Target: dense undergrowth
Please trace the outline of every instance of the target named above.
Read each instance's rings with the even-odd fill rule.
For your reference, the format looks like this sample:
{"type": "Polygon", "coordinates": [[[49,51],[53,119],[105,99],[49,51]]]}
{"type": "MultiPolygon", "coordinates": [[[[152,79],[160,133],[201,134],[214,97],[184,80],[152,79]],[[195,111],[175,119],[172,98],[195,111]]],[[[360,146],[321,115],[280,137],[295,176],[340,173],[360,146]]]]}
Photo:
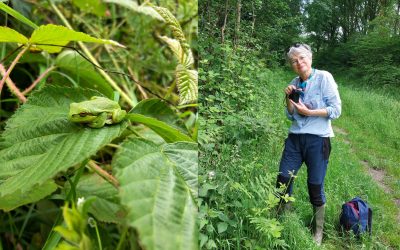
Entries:
{"type": "MultiPolygon", "coordinates": [[[[306,184],[306,171],[304,165],[296,178],[294,189],[294,211],[278,217],[273,208],[276,176],[284,141],[289,124],[284,114],[283,89],[295,75],[286,69],[270,69],[259,59],[256,50],[247,50],[239,46],[235,51],[228,43],[220,46],[201,36],[200,46],[202,55],[200,85],[201,121],[199,169],[200,201],[200,244],[203,249],[317,249],[311,237],[310,223],[312,218],[312,209],[308,199],[306,184]],[[214,45],[201,47],[203,41],[214,45]]],[[[333,140],[333,149],[327,175],[325,189],[328,200],[323,249],[392,249],[399,244],[397,237],[400,229],[396,223],[398,211],[395,202],[399,195],[397,182],[398,176],[396,147],[398,147],[398,119],[395,113],[399,103],[394,97],[388,98],[380,88],[359,88],[359,83],[355,81],[351,84],[343,77],[338,76],[337,80],[343,103],[343,116],[334,122],[335,130],[339,130],[333,140]],[[360,240],[342,233],[338,225],[341,205],[356,196],[361,196],[369,202],[374,211],[373,235],[360,240]],[[386,170],[385,185],[390,185],[392,192],[388,194],[368,175],[368,169],[362,161],[370,162],[370,167],[386,170]]]]}
{"type": "Polygon", "coordinates": [[[196,200],[197,196],[197,55],[195,47],[197,32],[197,1],[120,1],[106,0],[81,1],[0,1],[0,39],[1,45],[0,80],[0,249],[73,249],[77,250],[132,249],[197,249],[198,233],[196,200]]]}

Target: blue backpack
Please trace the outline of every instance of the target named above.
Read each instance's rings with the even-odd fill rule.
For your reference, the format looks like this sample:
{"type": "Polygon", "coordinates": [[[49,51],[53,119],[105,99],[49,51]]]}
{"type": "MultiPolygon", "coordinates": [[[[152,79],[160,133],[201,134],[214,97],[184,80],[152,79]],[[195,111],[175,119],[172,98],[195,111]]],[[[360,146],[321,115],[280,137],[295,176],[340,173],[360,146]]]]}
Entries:
{"type": "Polygon", "coordinates": [[[368,204],[358,197],[357,197],[342,205],[342,211],[340,217],[340,224],[346,231],[352,230],[357,237],[361,235],[360,234],[368,231],[371,235],[372,225],[372,211],[368,204]]]}

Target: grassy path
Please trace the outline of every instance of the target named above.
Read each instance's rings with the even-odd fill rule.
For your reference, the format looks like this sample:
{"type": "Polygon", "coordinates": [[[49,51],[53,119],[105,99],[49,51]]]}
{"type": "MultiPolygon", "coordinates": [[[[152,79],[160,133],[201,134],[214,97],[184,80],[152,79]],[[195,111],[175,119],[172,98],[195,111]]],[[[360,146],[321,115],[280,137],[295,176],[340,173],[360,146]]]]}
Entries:
{"type": "MultiPolygon", "coordinates": [[[[400,144],[400,122],[398,112],[400,108],[400,103],[393,98],[364,89],[356,89],[345,85],[339,80],[340,89],[343,105],[343,112],[341,117],[333,123],[336,137],[332,141],[333,149],[328,169],[325,186],[325,190],[327,197],[327,207],[325,231],[323,249],[399,249],[400,244],[399,207],[400,167],[399,169],[400,156],[397,152],[400,144]],[[337,227],[342,204],[358,195],[368,201],[373,210],[373,233],[371,238],[367,238],[360,242],[347,236],[339,235],[337,227]]],[[[311,247],[309,240],[300,238],[295,234],[304,235],[304,226],[308,226],[312,216],[306,185],[306,168],[303,166],[299,173],[295,184],[296,196],[295,212],[288,215],[285,219],[290,229],[284,234],[285,239],[291,246],[302,247],[311,247]]]]}

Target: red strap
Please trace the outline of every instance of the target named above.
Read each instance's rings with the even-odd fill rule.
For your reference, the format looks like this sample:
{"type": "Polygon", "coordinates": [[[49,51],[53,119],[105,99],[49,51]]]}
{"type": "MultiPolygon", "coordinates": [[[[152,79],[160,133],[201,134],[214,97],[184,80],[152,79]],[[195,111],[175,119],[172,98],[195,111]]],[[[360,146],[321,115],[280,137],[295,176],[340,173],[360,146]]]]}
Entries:
{"type": "Polygon", "coordinates": [[[348,202],[347,204],[351,207],[357,216],[357,219],[360,219],[359,215],[359,211],[357,205],[352,202],[348,202]]]}

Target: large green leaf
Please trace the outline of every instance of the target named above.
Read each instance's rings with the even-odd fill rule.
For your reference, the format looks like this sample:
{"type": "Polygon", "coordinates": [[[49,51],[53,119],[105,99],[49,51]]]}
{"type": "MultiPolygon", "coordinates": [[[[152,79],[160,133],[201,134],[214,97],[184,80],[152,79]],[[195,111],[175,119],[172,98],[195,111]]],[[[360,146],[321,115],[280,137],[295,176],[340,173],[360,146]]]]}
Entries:
{"type": "Polygon", "coordinates": [[[140,114],[145,116],[154,118],[182,131],[185,131],[185,127],[182,121],[174,110],[171,109],[166,102],[156,98],[152,98],[150,99],[146,99],[139,102],[129,113],[133,113],[140,114]]]}
{"type": "Polygon", "coordinates": [[[197,208],[190,190],[195,186],[188,183],[192,181],[192,176],[197,175],[197,164],[196,160],[180,161],[181,158],[197,155],[196,145],[192,143],[182,142],[178,144],[172,144],[158,145],[150,141],[133,138],[123,143],[113,159],[113,170],[121,185],[120,190],[121,203],[128,208],[128,223],[137,229],[141,243],[145,249],[180,250],[198,249],[198,239],[197,208]],[[182,169],[192,173],[180,175],[182,169]]]}
{"type": "Polygon", "coordinates": [[[111,40],[103,39],[96,38],[84,33],[75,31],[63,26],[49,24],[41,26],[34,31],[29,39],[24,36],[18,32],[14,30],[7,27],[0,27],[0,42],[15,42],[25,44],[29,44],[31,47],[39,49],[44,50],[50,53],[57,53],[61,51],[65,45],[72,41],[90,42],[94,43],[109,44],[121,47],[125,47],[124,46],[115,41],[111,40]]]}
{"type": "Polygon", "coordinates": [[[139,114],[129,113],[127,116],[130,121],[140,123],[145,125],[151,129],[163,138],[166,142],[171,143],[169,142],[186,141],[193,142],[193,140],[187,135],[183,133],[177,129],[173,127],[172,127],[166,123],[151,117],[149,117],[139,114]]]}
{"type": "Polygon", "coordinates": [[[113,90],[104,78],[95,70],[93,65],[86,60],[75,51],[69,50],[65,50],[57,56],[55,63],[59,70],[65,73],[79,83],[79,86],[95,89],[102,93],[109,98],[113,100],[113,90]]]}
{"type": "MultiPolygon", "coordinates": [[[[5,197],[13,194],[30,192],[35,185],[41,185],[53,177],[59,172],[64,170],[81,162],[93,155],[102,147],[118,136],[126,126],[125,122],[97,129],[93,129],[70,122],[67,118],[70,103],[87,100],[92,96],[102,95],[96,91],[78,88],[52,87],[46,87],[40,91],[34,92],[27,102],[9,119],[1,139],[0,164],[0,209],[5,197]]],[[[50,191],[43,190],[43,196],[37,195],[37,199],[48,195],[50,191]]]]}
{"type": "Polygon", "coordinates": [[[163,152],[176,167],[176,168],[179,173],[184,179],[190,188],[192,193],[194,197],[197,197],[198,189],[198,149],[197,144],[193,143],[181,142],[176,142],[178,143],[168,144],[164,145],[163,152]]]}
{"type": "Polygon", "coordinates": [[[41,199],[44,196],[53,192],[57,189],[57,185],[52,180],[48,180],[48,181],[44,183],[41,185],[35,185],[30,192],[26,192],[22,193],[19,191],[13,193],[0,198],[1,201],[0,208],[6,211],[9,211],[15,209],[15,208],[28,203],[34,202],[41,199]]]}
{"type": "Polygon", "coordinates": [[[163,138],[166,142],[185,141],[193,141],[187,134],[186,136],[187,130],[182,121],[178,116],[175,111],[170,108],[167,103],[159,99],[154,98],[152,99],[147,99],[143,100],[136,105],[128,114],[136,114],[133,116],[129,116],[131,121],[141,123],[145,125],[154,131],[163,138]]]}
{"type": "Polygon", "coordinates": [[[25,36],[14,30],[10,28],[6,27],[0,26],[0,42],[14,42],[24,44],[28,42],[28,40],[25,36]]]}
{"type": "Polygon", "coordinates": [[[63,26],[50,24],[41,26],[33,32],[28,43],[36,45],[36,47],[44,50],[50,53],[59,53],[63,48],[58,46],[66,46],[69,42],[74,41],[89,42],[105,44],[109,44],[117,46],[124,47],[124,46],[113,40],[101,39],[93,37],[84,33],[75,31],[63,26]],[[53,46],[39,45],[41,44],[49,44],[53,46]]]}

